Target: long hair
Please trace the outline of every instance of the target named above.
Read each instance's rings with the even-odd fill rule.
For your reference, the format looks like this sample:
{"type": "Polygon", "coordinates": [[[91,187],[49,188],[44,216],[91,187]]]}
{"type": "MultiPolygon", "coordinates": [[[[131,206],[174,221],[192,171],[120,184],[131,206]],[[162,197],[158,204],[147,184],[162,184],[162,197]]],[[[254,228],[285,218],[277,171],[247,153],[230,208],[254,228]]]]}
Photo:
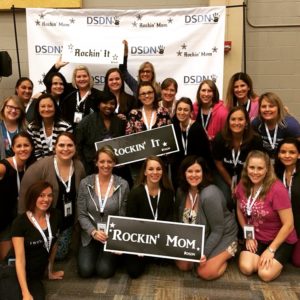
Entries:
{"type": "Polygon", "coordinates": [[[77,89],[76,82],[76,77],[77,71],[84,71],[86,72],[88,76],[90,81],[89,84],[89,88],[91,89],[93,87],[94,83],[93,78],[90,73],[89,69],[85,66],[84,65],[80,65],[76,67],[75,67],[73,71],[72,78],[72,86],[77,89]]]}
{"type": "Polygon", "coordinates": [[[276,180],[277,178],[270,158],[267,153],[260,151],[256,150],[252,150],[248,155],[244,164],[244,166],[241,175],[241,182],[243,186],[246,196],[249,197],[251,193],[251,190],[253,186],[253,184],[249,178],[247,169],[249,164],[250,159],[254,158],[258,158],[263,160],[265,163],[267,170],[267,172],[263,180],[263,187],[259,197],[263,198],[266,195],[272,185],[276,180]]]}
{"type": "Polygon", "coordinates": [[[160,87],[159,83],[157,83],[156,79],[156,75],[155,71],[154,66],[151,62],[147,61],[145,62],[144,62],[140,65],[138,73],[138,84],[142,83],[141,82],[140,78],[140,74],[145,67],[148,66],[151,68],[152,74],[152,78],[151,83],[154,88],[154,89],[156,92],[156,94],[160,94],[160,87]]]}
{"type": "Polygon", "coordinates": [[[64,92],[66,91],[67,83],[67,82],[64,76],[59,72],[53,72],[53,74],[52,72],[44,83],[46,87],[46,93],[51,94],[51,90],[52,84],[53,79],[55,76],[60,78],[62,80],[64,88],[64,89],[63,93],[64,92]]]}
{"type": "Polygon", "coordinates": [[[31,82],[30,83],[33,90],[34,85],[32,81],[29,77],[20,77],[17,81],[15,87],[15,95],[17,95],[17,90],[21,84],[25,81],[31,82]]]}
{"type": "Polygon", "coordinates": [[[234,93],[234,85],[236,81],[240,80],[246,83],[249,88],[248,94],[247,95],[249,99],[257,97],[257,96],[253,89],[253,85],[251,77],[247,74],[243,72],[238,72],[233,75],[230,79],[228,84],[226,96],[225,103],[228,109],[230,109],[235,106],[237,105],[237,99],[234,93]]]}
{"type": "Polygon", "coordinates": [[[162,176],[160,182],[160,187],[166,189],[173,190],[172,182],[171,184],[169,177],[168,179],[166,168],[161,158],[157,156],[151,155],[150,157],[149,155],[143,163],[142,167],[141,167],[139,175],[136,180],[135,186],[144,185],[146,182],[146,178],[145,174],[144,174],[147,167],[148,162],[152,160],[153,161],[155,161],[159,163],[162,169],[162,176]]]}
{"type": "Polygon", "coordinates": [[[197,102],[200,109],[202,106],[202,102],[200,96],[200,91],[203,85],[206,84],[207,84],[212,91],[213,92],[212,103],[214,105],[220,101],[219,97],[219,92],[217,87],[214,81],[210,80],[205,80],[201,82],[198,88],[196,95],[197,102]]]}
{"type": "Polygon", "coordinates": [[[141,87],[148,86],[150,86],[152,90],[154,93],[153,109],[157,109],[159,105],[158,104],[159,100],[158,102],[158,96],[154,87],[152,83],[148,81],[149,82],[140,82],[138,86],[137,92],[138,102],[138,106],[140,109],[143,105],[143,104],[139,98],[139,94],[141,87]]]}
{"type": "Polygon", "coordinates": [[[244,130],[243,135],[242,145],[250,142],[256,134],[251,125],[251,122],[248,114],[246,110],[243,106],[234,106],[230,111],[227,116],[226,121],[223,128],[221,132],[223,138],[227,143],[229,146],[233,147],[233,137],[231,129],[229,124],[231,115],[237,111],[241,111],[242,112],[244,116],[246,121],[246,125],[244,130]]]}
{"type": "Polygon", "coordinates": [[[180,166],[179,173],[179,186],[183,192],[187,193],[189,190],[189,183],[187,182],[185,173],[189,167],[195,164],[199,164],[201,166],[202,172],[202,180],[197,187],[199,192],[204,188],[211,184],[212,183],[211,174],[211,173],[204,158],[194,155],[190,155],[185,158],[182,162],[180,166]]]}

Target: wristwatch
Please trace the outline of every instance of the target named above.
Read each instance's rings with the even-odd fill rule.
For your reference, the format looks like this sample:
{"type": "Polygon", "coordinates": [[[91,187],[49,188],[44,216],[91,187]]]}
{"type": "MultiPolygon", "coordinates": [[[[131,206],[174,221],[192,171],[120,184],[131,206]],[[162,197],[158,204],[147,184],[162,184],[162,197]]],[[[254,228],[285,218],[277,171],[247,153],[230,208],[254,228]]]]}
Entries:
{"type": "Polygon", "coordinates": [[[275,254],[276,250],[271,249],[273,248],[268,247],[267,249],[273,254],[275,254]]]}

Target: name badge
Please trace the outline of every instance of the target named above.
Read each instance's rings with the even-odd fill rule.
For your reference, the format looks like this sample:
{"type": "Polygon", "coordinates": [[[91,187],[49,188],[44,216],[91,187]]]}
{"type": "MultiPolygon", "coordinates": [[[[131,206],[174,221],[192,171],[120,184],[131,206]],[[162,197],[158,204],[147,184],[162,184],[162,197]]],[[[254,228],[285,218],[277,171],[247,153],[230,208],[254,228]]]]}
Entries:
{"type": "Polygon", "coordinates": [[[244,238],[247,239],[255,239],[255,235],[254,226],[252,225],[245,225],[243,229],[244,233],[244,238]]]}
{"type": "Polygon", "coordinates": [[[83,113],[79,112],[75,112],[74,115],[74,121],[73,119],[74,123],[78,123],[82,120],[83,116],[83,113]]]}
{"type": "Polygon", "coordinates": [[[64,217],[67,217],[72,215],[72,203],[70,202],[65,202],[64,205],[64,217]]]}
{"type": "Polygon", "coordinates": [[[100,230],[105,232],[106,230],[106,223],[97,223],[97,230],[100,230]]]}

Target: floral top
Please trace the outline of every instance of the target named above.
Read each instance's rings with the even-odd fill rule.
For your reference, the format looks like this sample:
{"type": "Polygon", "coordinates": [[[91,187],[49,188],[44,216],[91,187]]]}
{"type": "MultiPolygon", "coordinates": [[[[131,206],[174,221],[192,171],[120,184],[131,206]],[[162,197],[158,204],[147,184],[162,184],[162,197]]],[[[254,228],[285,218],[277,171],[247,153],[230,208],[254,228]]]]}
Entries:
{"type": "MultiPolygon", "coordinates": [[[[130,111],[126,128],[126,135],[136,133],[147,130],[146,126],[142,118],[143,117],[142,112],[141,110],[134,109],[130,111]]],[[[157,114],[156,121],[154,125],[153,124],[152,129],[170,124],[171,124],[171,120],[167,109],[163,107],[158,107],[156,112],[157,114]]]]}

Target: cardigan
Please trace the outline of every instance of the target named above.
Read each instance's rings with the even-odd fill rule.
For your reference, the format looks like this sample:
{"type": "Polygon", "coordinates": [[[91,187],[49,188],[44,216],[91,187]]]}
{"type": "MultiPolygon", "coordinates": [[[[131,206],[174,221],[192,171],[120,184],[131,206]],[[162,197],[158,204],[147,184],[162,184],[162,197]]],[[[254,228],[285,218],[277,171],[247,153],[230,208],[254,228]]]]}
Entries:
{"type": "MultiPolygon", "coordinates": [[[[30,166],[26,171],[21,182],[19,203],[18,208],[18,212],[21,213],[25,211],[25,195],[30,185],[39,180],[45,180],[52,184],[53,188],[53,201],[52,206],[55,207],[58,200],[59,190],[59,185],[56,174],[54,166],[54,155],[48,156],[41,159],[30,166]]],[[[75,176],[75,183],[76,193],[78,189],[81,179],[85,177],[85,171],[83,166],[81,162],[77,159],[73,159],[75,176]]]]}

